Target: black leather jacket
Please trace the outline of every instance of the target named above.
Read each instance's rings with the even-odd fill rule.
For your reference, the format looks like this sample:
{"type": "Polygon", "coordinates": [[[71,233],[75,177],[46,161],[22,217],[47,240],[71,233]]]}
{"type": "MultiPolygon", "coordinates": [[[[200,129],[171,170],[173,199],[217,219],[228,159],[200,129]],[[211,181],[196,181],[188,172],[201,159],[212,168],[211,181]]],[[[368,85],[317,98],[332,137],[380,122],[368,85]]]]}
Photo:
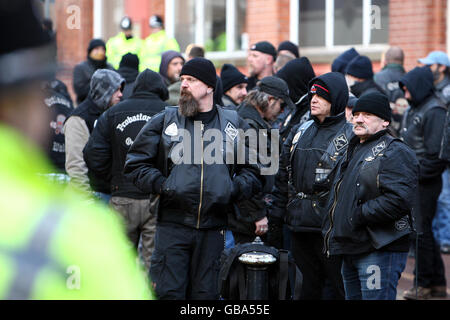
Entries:
{"type": "MultiPolygon", "coordinates": [[[[261,191],[264,180],[260,173],[260,167],[256,164],[251,164],[247,158],[242,165],[236,161],[238,155],[235,151],[231,161],[226,159],[232,149],[225,145],[226,138],[231,136],[232,146],[236,150],[240,137],[235,135],[237,129],[248,130],[248,125],[232,110],[228,110],[215,106],[212,111],[188,118],[179,115],[177,107],[169,107],[154,117],[144,126],[131,147],[127,155],[124,172],[142,192],[161,194],[159,206],[158,221],[177,223],[199,229],[223,228],[227,223],[227,215],[232,208],[233,201],[237,199],[248,199],[261,191]],[[223,159],[223,164],[216,162],[209,164],[205,161],[205,154],[212,154],[211,148],[213,141],[204,138],[202,131],[199,127],[198,120],[203,123],[205,135],[208,129],[217,129],[222,133],[224,146],[221,154],[215,156],[223,159]],[[191,153],[186,149],[191,145],[191,153]],[[179,161],[180,155],[185,161],[179,161]]],[[[216,141],[220,147],[222,141],[216,141]]]]}
{"type": "Polygon", "coordinates": [[[372,136],[364,143],[360,143],[359,138],[354,136],[351,140],[347,151],[347,155],[340,166],[335,178],[327,207],[327,214],[324,219],[322,231],[324,238],[324,252],[330,255],[367,253],[376,249],[399,251],[407,251],[409,246],[408,240],[409,226],[409,221],[404,218],[410,213],[416,196],[418,181],[419,165],[414,153],[407,145],[389,135],[386,129],[372,136]],[[376,243],[378,239],[371,232],[375,230],[382,233],[381,242],[385,244],[379,247],[376,243]]]}

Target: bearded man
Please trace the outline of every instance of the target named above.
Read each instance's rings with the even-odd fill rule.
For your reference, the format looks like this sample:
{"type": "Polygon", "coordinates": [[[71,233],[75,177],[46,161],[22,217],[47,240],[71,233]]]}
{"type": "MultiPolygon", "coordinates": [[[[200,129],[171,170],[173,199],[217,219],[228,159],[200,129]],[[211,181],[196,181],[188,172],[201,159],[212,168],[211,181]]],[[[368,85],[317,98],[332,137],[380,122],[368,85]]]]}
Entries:
{"type": "Polygon", "coordinates": [[[128,152],[124,172],[142,192],[159,196],[155,242],[155,250],[151,259],[150,274],[158,299],[218,299],[218,268],[220,255],[224,248],[224,230],[227,224],[227,215],[233,207],[233,202],[249,199],[262,190],[263,181],[257,164],[250,164],[248,160],[238,162],[236,153],[229,157],[230,151],[237,150],[240,140],[239,129],[248,130],[248,125],[237,115],[236,111],[224,109],[213,104],[213,95],[216,82],[216,71],[211,61],[203,58],[195,58],[184,64],[181,73],[181,95],[178,107],[168,107],[162,112],[152,118],[143,128],[128,152]]]}

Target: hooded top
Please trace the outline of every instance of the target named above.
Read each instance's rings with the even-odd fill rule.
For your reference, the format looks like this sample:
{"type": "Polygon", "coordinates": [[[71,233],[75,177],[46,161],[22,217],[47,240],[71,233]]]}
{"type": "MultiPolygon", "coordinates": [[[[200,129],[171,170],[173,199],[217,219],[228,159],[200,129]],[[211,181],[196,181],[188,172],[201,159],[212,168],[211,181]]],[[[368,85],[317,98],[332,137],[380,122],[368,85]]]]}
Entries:
{"type": "Polygon", "coordinates": [[[169,97],[168,90],[161,78],[157,73],[147,68],[142,72],[138,76],[134,84],[132,93],[131,98],[137,98],[148,93],[152,93],[158,96],[161,100],[166,101],[169,97]]]}
{"type": "Polygon", "coordinates": [[[164,52],[163,52],[161,56],[161,60],[159,72],[162,77],[167,84],[170,84],[170,80],[168,79],[167,72],[168,66],[171,60],[177,57],[179,57],[183,59],[183,61],[185,61],[184,57],[178,52],[173,50],[169,50],[164,52]]]}
{"type": "Polygon", "coordinates": [[[399,86],[404,90],[405,85],[410,92],[413,99],[410,102],[411,106],[416,106],[420,105],[423,101],[433,93],[434,87],[433,76],[432,72],[429,67],[426,66],[422,67],[416,67],[412,70],[401,77],[399,81],[399,86]]]}
{"type": "Polygon", "coordinates": [[[315,77],[315,74],[311,64],[307,57],[301,57],[290,61],[282,68],[276,73],[276,76],[284,80],[288,85],[291,99],[293,103],[297,103],[301,97],[308,93],[308,85],[309,81],[315,77]]]}
{"type": "Polygon", "coordinates": [[[359,56],[359,53],[353,48],[352,48],[345,51],[341,54],[333,61],[332,66],[332,72],[339,72],[343,74],[345,73],[345,70],[348,64],[351,60],[357,56],[359,56]]]}
{"type": "MultiPolygon", "coordinates": [[[[331,98],[331,112],[330,116],[335,116],[345,111],[345,107],[347,106],[349,95],[348,87],[345,78],[343,74],[336,72],[330,72],[314,78],[309,82],[308,87],[308,93],[312,86],[318,78],[320,80],[326,85],[330,92],[331,98]]],[[[312,97],[310,92],[308,94],[310,102],[312,97]]]]}
{"type": "Polygon", "coordinates": [[[106,69],[98,69],[93,75],[90,82],[90,88],[88,96],[100,109],[106,110],[109,106],[110,101],[113,94],[114,94],[120,87],[122,91],[125,81],[122,76],[115,71],[110,70],[106,69]]]}

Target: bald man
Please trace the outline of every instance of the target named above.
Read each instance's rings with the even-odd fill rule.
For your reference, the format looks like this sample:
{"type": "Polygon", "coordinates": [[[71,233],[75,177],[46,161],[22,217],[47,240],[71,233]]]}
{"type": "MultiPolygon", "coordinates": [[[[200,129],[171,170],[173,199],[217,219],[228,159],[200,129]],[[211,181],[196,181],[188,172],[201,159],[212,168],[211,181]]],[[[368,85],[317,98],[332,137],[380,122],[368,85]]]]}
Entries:
{"type": "Polygon", "coordinates": [[[398,81],[405,73],[403,65],[404,63],[404,51],[399,47],[391,47],[383,54],[382,63],[383,69],[374,76],[374,80],[385,92],[388,97],[392,111],[393,118],[391,122],[391,127],[398,133],[402,118],[405,111],[408,106],[408,104],[404,96],[404,92],[400,89],[398,81]]]}

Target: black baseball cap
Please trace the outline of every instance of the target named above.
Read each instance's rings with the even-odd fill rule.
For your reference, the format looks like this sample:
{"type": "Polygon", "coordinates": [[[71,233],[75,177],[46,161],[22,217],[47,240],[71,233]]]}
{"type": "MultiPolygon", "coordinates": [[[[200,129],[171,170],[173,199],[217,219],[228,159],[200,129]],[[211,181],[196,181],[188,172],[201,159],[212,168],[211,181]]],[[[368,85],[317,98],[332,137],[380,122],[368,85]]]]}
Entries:
{"type": "Polygon", "coordinates": [[[260,80],[256,85],[257,89],[261,91],[283,100],[290,108],[295,108],[295,106],[290,98],[289,93],[289,89],[287,83],[282,79],[275,76],[267,76],[260,80]]]}
{"type": "Polygon", "coordinates": [[[274,61],[275,61],[277,56],[277,52],[275,48],[270,42],[266,41],[262,41],[256,43],[251,46],[250,50],[254,51],[258,51],[272,56],[274,61]]]}

